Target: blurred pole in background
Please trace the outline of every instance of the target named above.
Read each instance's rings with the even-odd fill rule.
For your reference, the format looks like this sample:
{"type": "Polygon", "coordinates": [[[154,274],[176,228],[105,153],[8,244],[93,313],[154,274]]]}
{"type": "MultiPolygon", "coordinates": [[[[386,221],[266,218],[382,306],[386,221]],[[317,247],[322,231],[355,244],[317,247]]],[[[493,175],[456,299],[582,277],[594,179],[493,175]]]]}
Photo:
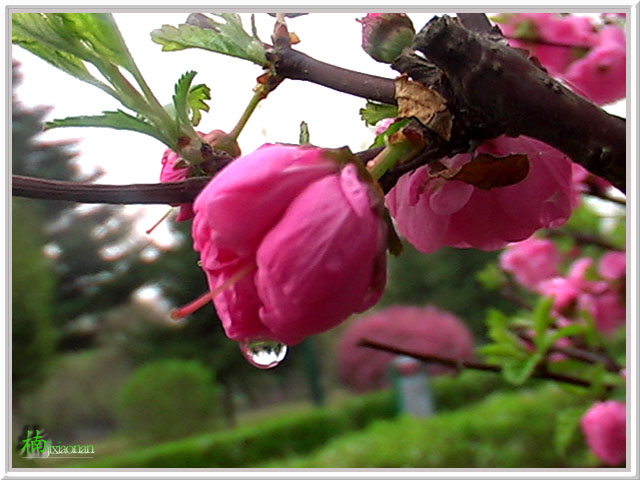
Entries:
{"type": "Polygon", "coordinates": [[[314,337],[308,337],[301,344],[303,350],[302,355],[305,369],[309,384],[313,403],[317,406],[321,406],[325,404],[325,394],[321,384],[320,370],[314,341],[314,337]]]}
{"type": "Polygon", "coordinates": [[[417,417],[427,417],[432,415],[434,411],[434,404],[433,399],[424,365],[421,362],[410,357],[402,356],[398,356],[390,363],[390,372],[399,414],[408,414],[417,417]]]}

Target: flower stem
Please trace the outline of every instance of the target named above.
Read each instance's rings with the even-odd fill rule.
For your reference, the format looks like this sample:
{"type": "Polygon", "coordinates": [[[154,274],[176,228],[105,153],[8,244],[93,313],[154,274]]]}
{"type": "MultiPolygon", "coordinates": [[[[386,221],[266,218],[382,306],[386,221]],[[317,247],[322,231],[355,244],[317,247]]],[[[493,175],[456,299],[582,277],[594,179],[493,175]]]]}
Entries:
{"type": "Polygon", "coordinates": [[[397,132],[389,138],[389,142],[386,146],[367,166],[367,168],[374,179],[378,180],[388,171],[397,164],[409,161],[422,150],[424,146],[424,142],[421,137],[408,136],[403,132],[397,132]]]}
{"type": "Polygon", "coordinates": [[[234,128],[231,130],[230,135],[231,140],[236,140],[255,110],[260,101],[267,97],[270,90],[269,85],[259,84],[254,88],[254,94],[234,128]]]}

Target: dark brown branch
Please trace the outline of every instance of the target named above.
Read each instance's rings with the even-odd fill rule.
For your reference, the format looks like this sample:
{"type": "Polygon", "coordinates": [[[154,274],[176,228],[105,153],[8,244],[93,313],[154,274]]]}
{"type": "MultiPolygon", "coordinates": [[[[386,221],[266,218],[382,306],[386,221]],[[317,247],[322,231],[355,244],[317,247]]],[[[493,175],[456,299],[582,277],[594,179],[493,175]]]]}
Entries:
{"type": "MultiPolygon", "coordinates": [[[[420,353],[366,339],[361,339],[358,345],[400,355],[405,355],[426,362],[432,362],[458,369],[467,368],[477,370],[490,371],[498,373],[502,371],[501,366],[470,360],[466,360],[443,357],[437,355],[420,353]]],[[[542,365],[534,371],[532,377],[551,380],[589,388],[592,382],[576,377],[555,373],[548,371],[544,365],[542,365]]]]}
{"type": "Polygon", "coordinates": [[[107,185],[50,180],[13,175],[12,180],[12,195],[17,196],[50,200],[60,200],[84,203],[131,204],[175,204],[192,202],[210,179],[205,177],[188,179],[182,182],[149,184],[117,185],[107,185]]]}
{"type": "Polygon", "coordinates": [[[466,28],[472,31],[480,33],[487,33],[492,30],[492,25],[485,13],[456,13],[457,17],[466,28]]]}
{"type": "Polygon", "coordinates": [[[349,70],[322,62],[291,48],[278,48],[268,55],[269,61],[275,61],[276,73],[286,78],[307,81],[342,92],[380,102],[388,104],[396,104],[395,93],[395,85],[393,80],[349,70]]]}
{"type": "Polygon", "coordinates": [[[626,186],[626,121],[610,114],[566,88],[533,63],[519,50],[509,47],[500,36],[482,35],[467,30],[456,20],[444,15],[430,21],[416,37],[414,48],[426,55],[427,59],[444,72],[455,95],[458,110],[463,110],[478,123],[490,130],[497,129],[508,135],[526,135],[540,140],[562,151],[575,162],[584,166],[587,170],[608,180],[624,193],[626,186]]]}
{"type": "MultiPolygon", "coordinates": [[[[15,196],[51,200],[70,201],[84,203],[131,204],[175,204],[192,202],[211,179],[208,177],[191,178],[181,182],[146,184],[110,185],[51,180],[16,175],[12,175],[12,195],[15,196]]],[[[365,164],[381,151],[382,147],[361,151],[354,155],[365,164]]]]}

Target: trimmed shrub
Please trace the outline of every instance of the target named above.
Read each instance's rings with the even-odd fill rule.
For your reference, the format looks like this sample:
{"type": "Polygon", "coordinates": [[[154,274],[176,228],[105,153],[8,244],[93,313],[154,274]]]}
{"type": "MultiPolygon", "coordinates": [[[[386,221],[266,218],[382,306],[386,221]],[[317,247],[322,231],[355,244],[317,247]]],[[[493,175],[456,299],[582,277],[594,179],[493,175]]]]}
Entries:
{"type": "MultiPolygon", "coordinates": [[[[348,432],[365,427],[373,422],[391,418],[396,415],[396,405],[392,391],[381,391],[351,398],[335,408],[317,408],[265,421],[230,431],[211,433],[133,451],[121,455],[84,462],[74,465],[78,467],[135,468],[139,467],[154,468],[225,468],[244,467],[270,459],[305,454],[348,432]]],[[[466,371],[457,377],[440,377],[433,380],[432,386],[438,410],[444,410],[468,405],[491,392],[506,385],[499,375],[483,372],[466,371]]]]}
{"type": "Polygon", "coordinates": [[[501,468],[520,467],[525,468],[595,466],[583,444],[573,446],[564,456],[557,452],[553,443],[556,421],[556,413],[563,408],[584,404],[588,400],[550,385],[536,390],[498,393],[471,407],[443,413],[426,419],[404,417],[393,421],[376,422],[364,430],[340,437],[308,457],[274,461],[256,466],[274,468],[501,468]]]}
{"type": "Polygon", "coordinates": [[[142,441],[159,441],[191,434],[211,425],[211,421],[216,410],[219,390],[215,385],[211,371],[196,361],[172,359],[153,362],[139,367],[130,377],[120,391],[118,398],[117,409],[123,430],[136,439],[142,441]]]}

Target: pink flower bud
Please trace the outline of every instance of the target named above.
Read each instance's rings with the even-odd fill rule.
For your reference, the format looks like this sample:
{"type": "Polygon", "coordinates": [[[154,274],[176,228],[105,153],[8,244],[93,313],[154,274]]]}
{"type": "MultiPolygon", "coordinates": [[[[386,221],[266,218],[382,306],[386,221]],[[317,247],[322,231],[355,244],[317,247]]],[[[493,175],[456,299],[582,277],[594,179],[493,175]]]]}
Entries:
{"type": "MultiPolygon", "coordinates": [[[[187,167],[176,168],[176,164],[182,159],[179,155],[170,149],[165,149],[162,159],[162,166],[160,176],[160,181],[164,183],[167,182],[177,182],[185,180],[188,176],[189,168],[187,167]]],[[[191,203],[180,204],[180,209],[176,221],[185,221],[191,219],[194,215],[191,203]]]]}
{"type": "MultiPolygon", "coordinates": [[[[525,179],[513,185],[485,190],[463,182],[430,175],[427,165],[402,176],[387,196],[389,209],[396,221],[399,230],[420,252],[427,253],[444,246],[493,250],[504,247],[507,243],[524,240],[540,228],[555,228],[566,222],[572,211],[571,161],[559,151],[537,140],[523,136],[515,138],[503,136],[483,143],[476,152],[498,156],[526,154],[529,164],[529,170],[525,179]]],[[[461,166],[471,161],[471,154],[462,154],[442,161],[449,166],[461,166]]]]}
{"type": "Polygon", "coordinates": [[[581,420],[581,425],[587,444],[595,455],[606,464],[610,466],[622,466],[626,458],[626,405],[621,402],[611,400],[603,402],[599,402],[593,405],[584,415],[581,420]]]}
{"type": "Polygon", "coordinates": [[[534,289],[539,282],[554,277],[558,275],[558,270],[561,260],[560,253],[552,241],[545,239],[530,238],[524,241],[512,244],[507,247],[500,257],[500,265],[502,269],[513,274],[516,280],[522,285],[529,288],[534,289]]]}
{"type": "Polygon", "coordinates": [[[411,46],[415,35],[415,31],[412,23],[409,17],[403,13],[369,13],[363,19],[356,20],[362,24],[362,48],[374,59],[383,63],[392,63],[402,52],[406,48],[411,46]]]}
{"type": "MultiPolygon", "coordinates": [[[[182,181],[189,177],[191,170],[189,166],[175,167],[182,159],[177,153],[170,149],[166,149],[162,158],[162,166],[160,176],[160,182],[177,182],[182,181]]],[[[220,130],[214,130],[206,134],[199,132],[198,133],[205,142],[215,149],[224,151],[234,158],[239,156],[241,152],[237,142],[224,132],[220,130]]],[[[188,220],[194,217],[193,209],[191,203],[180,204],[180,209],[176,221],[183,221],[188,220]]]]}
{"type": "Polygon", "coordinates": [[[194,248],[198,251],[213,294],[213,300],[227,336],[235,341],[274,340],[290,345],[300,342],[307,336],[332,328],[353,313],[366,310],[376,303],[382,293],[386,279],[386,225],[382,218],[382,198],[370,182],[367,172],[350,162],[351,154],[341,150],[328,150],[311,146],[265,145],[254,152],[234,161],[213,178],[194,202],[195,217],[193,228],[194,248]]]}

